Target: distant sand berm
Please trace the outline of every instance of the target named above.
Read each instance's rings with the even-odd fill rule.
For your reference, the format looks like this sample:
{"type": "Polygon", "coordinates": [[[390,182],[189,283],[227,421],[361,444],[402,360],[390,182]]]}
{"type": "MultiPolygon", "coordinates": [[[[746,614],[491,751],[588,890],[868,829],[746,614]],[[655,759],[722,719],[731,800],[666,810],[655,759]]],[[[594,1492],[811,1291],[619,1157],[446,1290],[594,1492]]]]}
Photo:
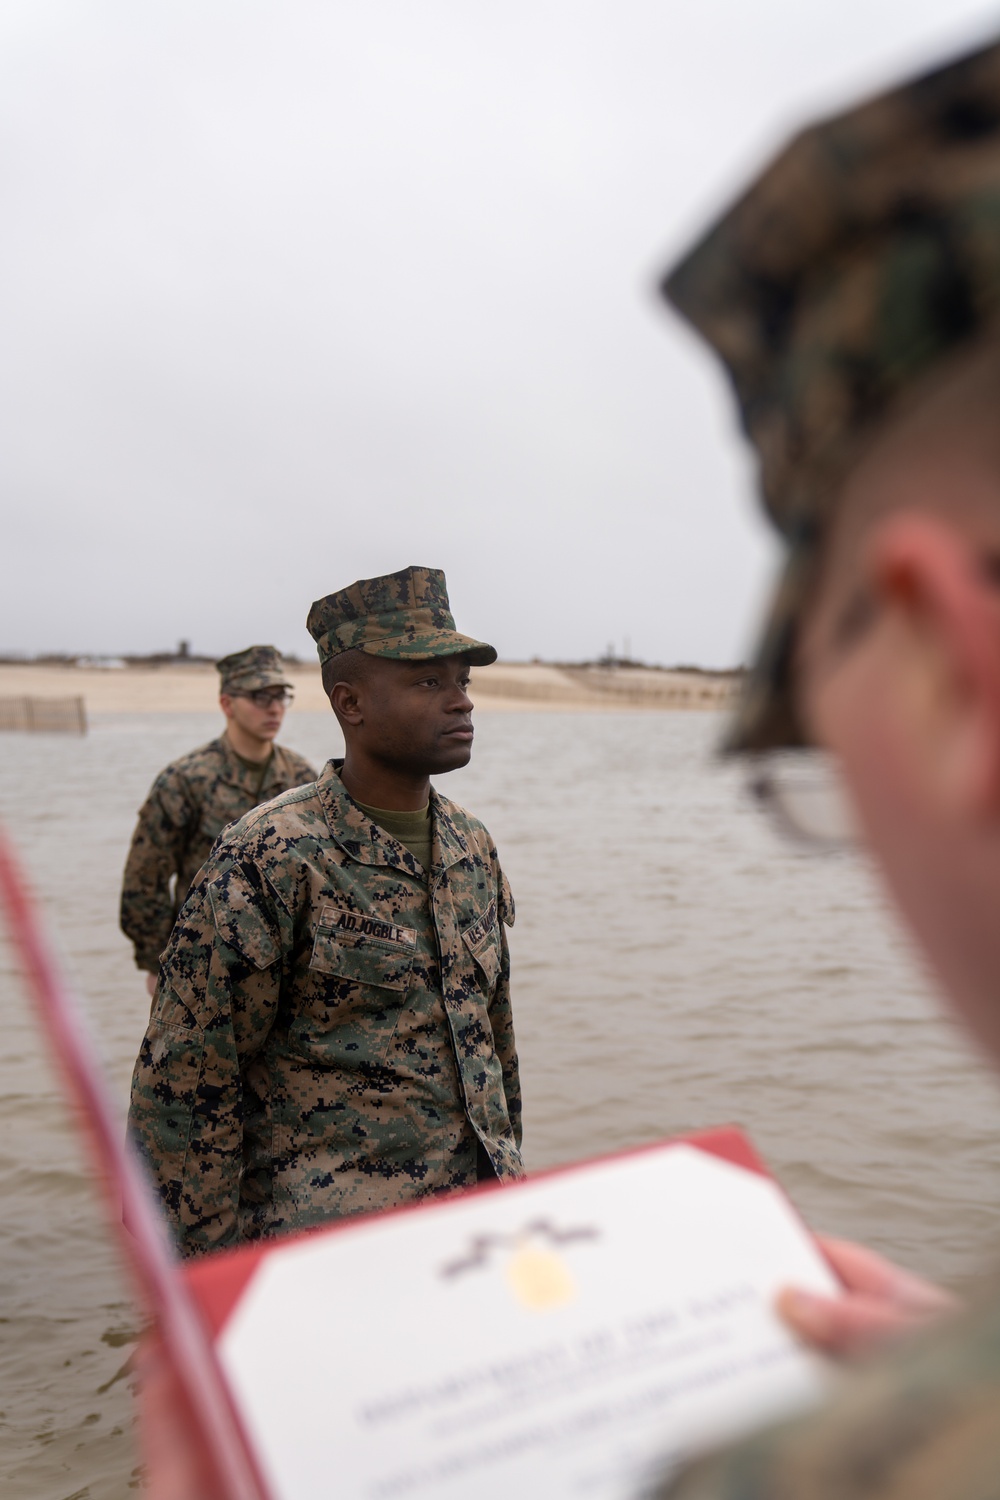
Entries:
{"type": "MultiPolygon", "coordinates": [[[[618,711],[719,708],[730,704],[738,681],[735,674],[670,671],[646,668],[564,667],[538,663],[524,664],[499,663],[473,672],[472,692],[478,711],[618,711]]],[[[88,713],[209,712],[217,707],[218,676],[212,667],[199,663],[109,668],[19,663],[0,665],[0,697],[25,696],[44,698],[83,696],[88,713]]],[[[328,709],[317,666],[300,665],[288,670],[294,686],[296,707],[310,712],[328,709]]]]}

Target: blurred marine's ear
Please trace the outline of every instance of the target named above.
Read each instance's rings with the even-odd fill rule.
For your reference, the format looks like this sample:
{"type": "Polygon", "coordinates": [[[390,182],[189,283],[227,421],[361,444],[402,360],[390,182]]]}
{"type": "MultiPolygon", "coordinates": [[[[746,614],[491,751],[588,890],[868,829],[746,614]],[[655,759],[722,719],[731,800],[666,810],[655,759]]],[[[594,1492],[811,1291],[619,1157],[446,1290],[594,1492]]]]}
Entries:
{"type": "Polygon", "coordinates": [[[909,721],[915,755],[939,805],[972,819],[1000,814],[1000,591],[975,544],[946,522],[922,515],[900,514],[886,520],[873,537],[870,558],[873,586],[892,634],[897,686],[909,721]]]}

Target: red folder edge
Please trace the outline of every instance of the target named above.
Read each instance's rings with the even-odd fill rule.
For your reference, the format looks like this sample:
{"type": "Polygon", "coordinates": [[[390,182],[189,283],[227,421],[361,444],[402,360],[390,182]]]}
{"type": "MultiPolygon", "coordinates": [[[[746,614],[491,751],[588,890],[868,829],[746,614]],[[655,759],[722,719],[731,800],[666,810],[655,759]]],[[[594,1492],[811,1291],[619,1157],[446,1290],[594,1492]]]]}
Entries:
{"type": "Polygon", "coordinates": [[[158,1330],[167,1366],[171,1370],[192,1440],[202,1446],[202,1481],[214,1500],[268,1500],[268,1490],[217,1359],[203,1316],[177,1263],[158,1204],[134,1155],[127,1149],[74,992],[65,977],[9,838],[0,826],[0,903],[39,1023],[61,1070],[66,1094],[81,1121],[107,1205],[139,1293],[158,1330]],[[122,1226],[126,1217],[131,1233],[122,1226]]]}

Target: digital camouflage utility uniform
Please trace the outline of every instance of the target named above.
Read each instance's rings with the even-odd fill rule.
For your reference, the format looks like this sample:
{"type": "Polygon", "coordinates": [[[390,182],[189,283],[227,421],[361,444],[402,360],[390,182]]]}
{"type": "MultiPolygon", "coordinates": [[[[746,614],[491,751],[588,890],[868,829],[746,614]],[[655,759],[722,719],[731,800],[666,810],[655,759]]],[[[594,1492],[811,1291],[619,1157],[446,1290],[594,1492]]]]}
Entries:
{"type": "MultiPolygon", "coordinates": [[[[765,508],[787,543],[789,559],[729,746],[733,750],[782,749],[802,743],[790,670],[800,614],[814,584],[826,526],[846,476],[887,421],[908,408],[935,379],[947,379],[947,361],[981,346],[1000,351],[1000,45],[995,44],[800,135],[666,279],[666,295],[722,356],[738,397],[743,425],[757,451],[765,508]]],[[[846,1377],[840,1394],[820,1413],[738,1444],[723,1456],[706,1460],[662,1492],[673,1500],[995,1500],[1000,1493],[1000,1298],[993,1296],[969,1318],[846,1377]]]]}
{"type": "MultiPolygon", "coordinates": [[[[187,1254],[474,1185],[482,1175],[506,1181],[521,1176],[519,1081],[511,1015],[506,929],[515,909],[492,842],[483,825],[433,790],[431,797],[433,840],[430,870],[350,799],[331,761],[315,784],[285,794],[246,816],[223,837],[177,919],[133,1079],[130,1130],[157,1182],[183,1253],[187,1254]]],[[[444,584],[405,574],[359,584],[314,606],[309,627],[324,637],[359,603],[372,624],[404,626],[409,656],[421,630],[434,654],[456,654],[477,644],[430,622],[428,594],[444,584]]],[[[377,636],[382,655],[389,636],[377,636]]]]}
{"type": "MultiPolygon", "coordinates": [[[[157,777],[139,814],[125,868],[120,909],[120,926],[134,946],[136,967],[155,974],[178,912],[195,877],[221,831],[253,807],[289,789],[315,780],[316,772],[300,755],[276,745],[266,768],[251,767],[238,757],[225,734],[167,766],[157,777]]],[[[289,687],[281,657],[273,646],[257,645],[229,655],[215,664],[220,674],[220,693],[243,694],[266,688],[289,687]]]]}
{"type": "Polygon", "coordinates": [[[122,930],[134,945],[137,967],[155,973],[178,910],[221,830],[258,804],[315,779],[317,773],[300,755],[276,745],[263,777],[237,757],[225,734],[167,766],[157,777],[139,814],[124,872],[120,916],[122,930]]]}

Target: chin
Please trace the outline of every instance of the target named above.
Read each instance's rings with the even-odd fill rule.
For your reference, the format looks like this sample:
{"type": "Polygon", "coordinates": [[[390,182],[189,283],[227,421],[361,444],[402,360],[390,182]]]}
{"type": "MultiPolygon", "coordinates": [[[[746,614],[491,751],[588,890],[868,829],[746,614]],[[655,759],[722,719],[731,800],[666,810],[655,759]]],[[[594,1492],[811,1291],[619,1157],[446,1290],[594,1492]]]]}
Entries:
{"type": "Polygon", "coordinates": [[[465,766],[470,762],[472,755],[472,744],[459,744],[440,751],[436,757],[428,772],[429,775],[442,774],[465,766]]]}

